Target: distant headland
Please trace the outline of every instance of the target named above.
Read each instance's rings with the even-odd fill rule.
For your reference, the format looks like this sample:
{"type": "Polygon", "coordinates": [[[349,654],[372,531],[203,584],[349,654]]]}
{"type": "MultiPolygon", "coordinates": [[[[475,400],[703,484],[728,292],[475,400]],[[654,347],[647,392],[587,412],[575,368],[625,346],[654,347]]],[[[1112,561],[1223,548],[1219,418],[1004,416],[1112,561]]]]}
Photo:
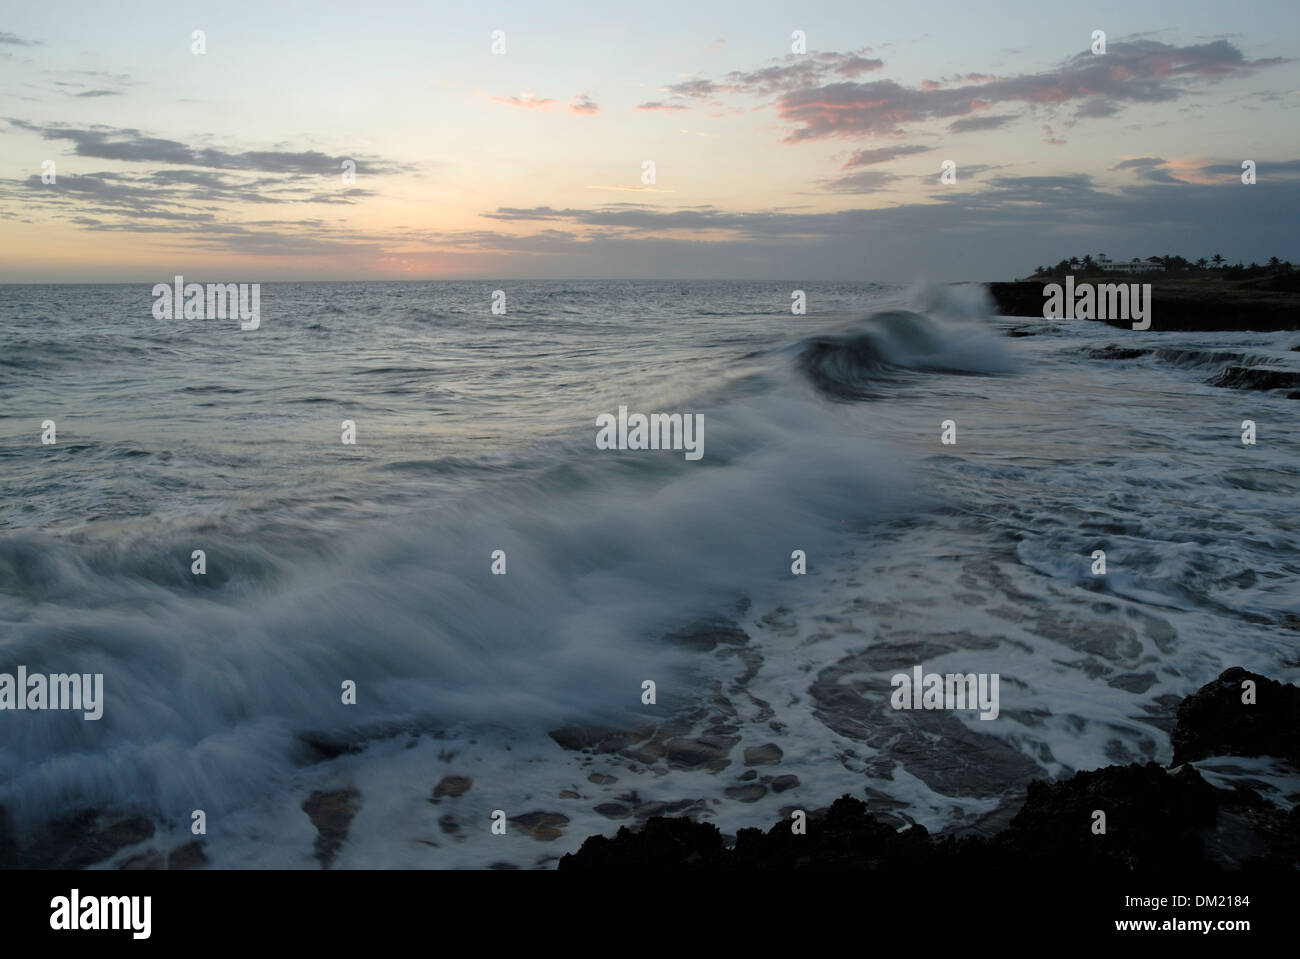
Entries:
{"type": "MultiPolygon", "coordinates": [[[[1265,263],[1230,264],[1219,254],[1194,260],[1170,255],[1114,260],[1102,253],[1064,259],[1050,267],[1038,266],[1030,276],[1011,282],[994,282],[987,285],[1000,315],[1042,318],[1045,299],[1044,287],[1074,276],[1074,283],[1149,283],[1154,304],[1152,330],[1249,330],[1268,331],[1300,329],[1300,272],[1290,262],[1274,256],[1265,263]]],[[[1124,320],[1105,320],[1117,326],[1130,326],[1124,320]]]]}

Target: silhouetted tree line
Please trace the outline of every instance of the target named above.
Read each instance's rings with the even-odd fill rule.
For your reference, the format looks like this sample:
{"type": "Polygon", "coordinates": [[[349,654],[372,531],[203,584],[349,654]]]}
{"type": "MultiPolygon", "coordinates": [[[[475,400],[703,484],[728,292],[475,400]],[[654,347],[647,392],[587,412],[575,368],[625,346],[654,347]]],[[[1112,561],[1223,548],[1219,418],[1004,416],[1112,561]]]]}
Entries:
{"type": "MultiPolygon", "coordinates": [[[[1208,259],[1203,257],[1192,262],[1181,256],[1164,256],[1147,258],[1141,262],[1148,263],[1159,262],[1166,273],[1195,272],[1210,270],[1220,271],[1224,276],[1233,279],[1292,272],[1293,268],[1291,263],[1273,255],[1264,266],[1252,261],[1248,266],[1242,263],[1228,264],[1223,256],[1217,253],[1208,259]]],[[[1051,267],[1037,266],[1034,272],[1035,277],[1080,271],[1085,272],[1103,270],[1090,254],[1082,257],[1071,257],[1063,260],[1051,267]]]]}

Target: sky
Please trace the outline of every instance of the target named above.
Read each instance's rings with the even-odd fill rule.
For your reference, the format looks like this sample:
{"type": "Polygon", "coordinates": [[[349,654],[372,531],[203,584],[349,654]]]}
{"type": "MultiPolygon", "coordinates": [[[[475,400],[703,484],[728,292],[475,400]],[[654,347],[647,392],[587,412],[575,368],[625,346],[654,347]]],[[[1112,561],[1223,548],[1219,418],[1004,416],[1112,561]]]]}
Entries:
{"type": "Polygon", "coordinates": [[[0,12],[0,282],[242,282],[327,279],[696,278],[928,281],[1009,279],[1073,255],[1104,252],[1116,260],[1155,254],[1300,261],[1300,5],[1291,0],[1252,2],[983,3],[561,2],[93,2],[6,4],[0,12]],[[1255,164],[1256,183],[1242,183],[1244,160],[1255,164]],[[1105,52],[1094,52],[1096,30],[1105,31],[1105,52]]]}

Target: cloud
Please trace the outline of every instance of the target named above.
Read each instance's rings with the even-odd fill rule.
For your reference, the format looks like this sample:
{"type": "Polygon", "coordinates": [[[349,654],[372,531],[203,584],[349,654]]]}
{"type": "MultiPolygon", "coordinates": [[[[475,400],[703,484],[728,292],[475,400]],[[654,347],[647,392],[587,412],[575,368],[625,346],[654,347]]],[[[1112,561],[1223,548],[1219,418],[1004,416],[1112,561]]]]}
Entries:
{"type": "Polygon", "coordinates": [[[1119,104],[1106,98],[1099,97],[1087,101],[1077,109],[1074,115],[1075,119],[1094,118],[1104,118],[1118,113],[1121,108],[1119,104]]]}
{"type": "Polygon", "coordinates": [[[829,79],[854,76],[883,68],[883,60],[866,58],[859,52],[842,53],[829,52],[787,56],[777,63],[754,71],[734,71],[726,75],[728,89],[751,95],[766,96],[805,88],[829,79]]]}
{"type": "MultiPolygon", "coordinates": [[[[1275,178],[1291,179],[1300,174],[1300,159],[1289,161],[1259,161],[1256,166],[1257,179],[1261,182],[1275,178]]],[[[1230,177],[1238,182],[1242,172],[1241,160],[1228,163],[1206,165],[1199,168],[1201,174],[1208,177],[1230,177]]]]}
{"type": "Polygon", "coordinates": [[[1185,182],[1175,177],[1170,171],[1169,164],[1164,159],[1151,157],[1128,158],[1111,168],[1116,171],[1127,170],[1132,170],[1138,178],[1148,182],[1167,183],[1176,183],[1185,182]]]}
{"type": "Polygon", "coordinates": [[[302,203],[336,205],[352,205],[373,193],[360,187],[334,188],[322,187],[319,178],[296,174],[260,177],[190,168],[126,173],[100,172],[71,175],[61,172],[54,183],[46,185],[36,173],[22,180],[0,180],[0,208],[11,206],[38,210],[53,219],[68,219],[77,224],[89,213],[103,219],[97,229],[148,233],[154,220],[174,220],[200,226],[213,220],[215,207],[226,204],[265,206],[302,203]]]}
{"type": "Polygon", "coordinates": [[[668,91],[672,96],[699,99],[704,99],[725,91],[726,87],[720,87],[711,81],[702,79],[694,79],[673,84],[668,87],[668,91]]]}
{"type": "Polygon", "coordinates": [[[948,126],[948,132],[957,133],[988,130],[998,128],[1015,119],[1015,114],[966,117],[955,121],[948,126]]]}
{"type": "Polygon", "coordinates": [[[658,188],[644,185],[588,185],[586,189],[597,190],[628,192],[674,193],[676,190],[658,188]]]}
{"type": "Polygon", "coordinates": [[[767,66],[752,71],[731,71],[719,82],[705,78],[694,78],[669,85],[667,89],[672,96],[693,99],[707,99],[727,93],[735,93],[753,96],[767,96],[784,93],[808,87],[837,78],[851,77],[883,68],[883,60],[864,56],[868,49],[843,53],[829,51],[802,55],[790,54],[776,60],[767,66]]]}
{"type": "Polygon", "coordinates": [[[1109,115],[1125,103],[1165,102],[1180,99],[1199,85],[1252,74],[1264,68],[1291,61],[1275,58],[1249,61],[1227,40],[1181,47],[1150,40],[1112,43],[1104,57],[1082,52],[1043,73],[986,79],[978,83],[946,88],[929,82],[913,88],[888,79],[868,83],[839,82],[796,88],[783,94],[775,105],[780,116],[794,127],[786,142],[797,142],[841,136],[898,135],[908,126],[932,119],[963,118],[992,105],[1017,103],[1033,106],[1058,106],[1078,99],[1085,115],[1109,115]]]}
{"type": "Polygon", "coordinates": [[[125,92],[124,88],[131,86],[135,83],[127,74],[90,70],[61,71],[60,76],[69,77],[85,77],[94,84],[81,79],[53,80],[53,86],[60,88],[62,92],[75,97],[90,98],[121,95],[125,92]]]}
{"type": "MultiPolygon", "coordinates": [[[[255,151],[231,152],[210,148],[195,148],[174,140],[146,136],[134,129],[122,129],[100,126],[81,128],[62,125],[43,126],[10,118],[9,122],[17,128],[38,134],[46,140],[73,142],[76,156],[131,162],[189,165],[218,169],[323,175],[339,175],[343,156],[332,156],[313,150],[291,152],[281,151],[255,151]]],[[[360,169],[364,167],[370,173],[392,173],[410,171],[407,166],[350,154],[360,169]]]]}
{"type": "Polygon", "coordinates": [[[888,188],[889,184],[900,178],[885,171],[864,170],[852,174],[832,179],[818,181],[827,192],[842,194],[869,194],[888,188]]]}
{"type": "MultiPolygon", "coordinates": [[[[232,221],[226,216],[174,203],[158,204],[148,217],[122,219],[117,214],[135,198],[128,188],[142,185],[125,176],[97,175],[61,194],[40,185],[38,176],[18,183],[0,180],[0,199],[19,191],[28,210],[35,196],[79,228],[98,233],[161,237],[173,248],[280,257],[316,258],[319,263],[351,263],[359,271],[396,259],[420,257],[442,269],[535,276],[686,276],[772,276],[784,272],[816,278],[916,279],[922,272],[947,278],[1003,278],[1087,249],[1179,253],[1193,258],[1219,251],[1233,259],[1297,258],[1292,212],[1300,203],[1300,160],[1261,161],[1258,169],[1283,171],[1247,190],[1237,182],[1235,165],[1201,162],[1197,169],[1224,170],[1221,179],[1211,184],[1138,181],[1105,189],[1089,174],[992,177],[977,190],[954,190],[936,184],[923,201],[878,208],[815,212],[797,208],[726,211],[710,205],[668,208],[642,203],[611,203],[588,208],[563,207],[495,208],[480,215],[500,229],[450,231],[404,228],[370,232],[318,217],[232,221]],[[898,243],[899,236],[925,236],[926,256],[918,262],[915,245],[898,243]]],[[[219,171],[173,168],[150,175],[153,187],[183,198],[185,189],[221,189],[232,176],[219,171]]],[[[1179,164],[1156,156],[1121,160],[1124,171],[1179,164]]]]}
{"type": "Polygon", "coordinates": [[[14,34],[5,32],[0,32],[0,45],[31,46],[43,45],[41,41],[28,40],[14,34]]]}
{"type": "Polygon", "coordinates": [[[639,104],[635,109],[639,111],[678,111],[689,110],[690,108],[683,104],[674,104],[656,101],[639,104]]]}
{"type": "MultiPolygon", "coordinates": [[[[1155,249],[1195,256],[1208,254],[1214,246],[1248,260],[1274,254],[1295,257],[1292,212],[1300,201],[1300,179],[1277,179],[1270,195],[1225,183],[1211,184],[1144,182],[1103,190],[1091,175],[1076,173],[1050,176],[997,176],[976,191],[956,191],[937,186],[926,201],[882,208],[818,212],[770,210],[735,212],[708,206],[673,209],[628,203],[591,208],[499,208],[480,215],[502,223],[546,223],[549,230],[592,231],[587,238],[598,237],[588,253],[602,264],[627,263],[620,251],[648,249],[643,243],[654,239],[658,265],[671,261],[680,273],[718,271],[727,263],[739,270],[761,263],[814,272],[819,276],[857,277],[862,262],[879,263],[874,277],[912,276],[914,248],[896,244],[898,235],[926,235],[929,264],[970,264],[996,278],[1006,269],[980,265],[1004,261],[1009,254],[1024,260],[1020,275],[1044,260],[1054,261],[1084,248],[1155,249]],[[994,245],[980,241],[989,235],[1004,238],[994,245]]],[[[1300,173],[1300,160],[1268,164],[1300,173]]],[[[1160,158],[1136,158],[1153,164],[1160,158]]]]}
{"type": "Polygon", "coordinates": [[[919,145],[898,145],[855,152],[844,165],[845,169],[882,163],[901,157],[930,151],[935,148],[919,145]]]}
{"type": "Polygon", "coordinates": [[[570,105],[570,110],[575,113],[582,114],[595,114],[599,109],[598,105],[591,101],[587,94],[580,94],[570,105]]]}
{"type": "Polygon", "coordinates": [[[551,98],[538,99],[527,93],[521,96],[509,97],[492,97],[493,102],[528,109],[533,109],[547,111],[556,109],[559,105],[558,101],[551,98]]]}

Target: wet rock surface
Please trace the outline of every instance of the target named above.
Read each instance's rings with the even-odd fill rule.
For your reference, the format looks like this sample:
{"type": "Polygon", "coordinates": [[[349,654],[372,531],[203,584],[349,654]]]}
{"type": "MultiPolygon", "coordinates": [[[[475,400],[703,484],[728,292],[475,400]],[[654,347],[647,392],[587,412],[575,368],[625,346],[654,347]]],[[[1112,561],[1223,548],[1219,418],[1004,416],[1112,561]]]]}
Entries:
{"type": "Polygon", "coordinates": [[[509,824],[537,841],[553,841],[561,836],[564,828],[570,821],[568,817],[560,813],[540,811],[534,811],[509,819],[509,824]]]}
{"type": "Polygon", "coordinates": [[[44,826],[36,839],[21,849],[13,838],[4,810],[0,807],[0,869],[81,869],[109,859],[119,851],[152,838],[155,832],[154,822],[142,817],[111,817],[96,811],[88,811],[53,821],[44,826]]]}
{"type": "MultiPolygon", "coordinates": [[[[992,836],[933,836],[920,824],[901,829],[888,809],[845,795],[824,811],[808,810],[806,834],[793,833],[790,806],[769,830],[741,829],[730,846],[716,825],[683,818],[650,818],[638,832],[622,826],[614,837],[594,836],[558,863],[561,871],[845,869],[930,870],[938,867],[999,872],[1034,870],[1091,874],[1123,874],[1138,870],[1294,870],[1300,867],[1300,805],[1287,812],[1242,784],[1229,791],[1211,786],[1188,761],[1213,755],[1280,756],[1297,765],[1300,731],[1300,690],[1234,666],[1181,703],[1174,732],[1175,764],[1171,769],[1149,762],[1084,771],[1057,782],[1031,781],[1020,809],[1006,828],[992,836]],[[1242,681],[1255,682],[1256,703],[1242,704],[1242,681]]],[[[727,793],[765,786],[756,783],[731,787],[727,793]]]]}
{"type": "Polygon", "coordinates": [[[973,730],[947,710],[894,710],[889,706],[892,689],[888,681],[872,674],[947,653],[951,648],[976,649],[990,642],[961,634],[951,635],[952,646],[933,641],[919,649],[907,649],[901,644],[885,644],[849,655],[820,672],[810,688],[818,719],[841,736],[860,741],[903,765],[936,792],[949,795],[965,794],[1009,799],[1019,792],[1019,786],[1039,775],[1040,768],[1032,759],[997,737],[973,730]]]}
{"type": "Polygon", "coordinates": [[[1177,723],[1170,737],[1174,752],[1173,761],[1175,765],[1217,755],[1260,756],[1269,755],[1285,759],[1300,769],[1300,688],[1284,684],[1234,666],[1181,702],[1177,711],[1177,723]],[[1254,683],[1253,704],[1243,703],[1246,681],[1254,683]]]}
{"type": "Polygon", "coordinates": [[[1249,790],[1225,791],[1210,786],[1193,767],[1185,766],[1172,773],[1154,763],[1084,772],[1059,783],[1032,783],[1025,805],[1006,830],[993,837],[933,838],[921,824],[902,829],[873,815],[866,802],[844,795],[823,815],[809,814],[806,835],[794,835],[789,818],[767,830],[740,829],[733,847],[726,846],[716,824],[654,817],[637,833],[623,826],[613,838],[593,836],[559,862],[560,870],[747,870],[838,869],[931,870],[937,867],[1021,873],[1025,870],[1126,874],[1135,870],[1286,869],[1300,868],[1300,815],[1284,813],[1249,790]],[[1093,833],[1094,810],[1106,812],[1106,834],[1093,833]]]}
{"type": "Polygon", "coordinates": [[[461,796],[471,788],[473,781],[472,777],[453,775],[443,777],[433,790],[430,801],[436,804],[440,800],[445,797],[455,798],[461,796]]]}
{"type": "Polygon", "coordinates": [[[303,804],[302,808],[318,831],[314,854],[323,869],[328,869],[338,850],[346,839],[351,821],[358,812],[360,793],[354,786],[330,792],[315,791],[303,804]]]}

